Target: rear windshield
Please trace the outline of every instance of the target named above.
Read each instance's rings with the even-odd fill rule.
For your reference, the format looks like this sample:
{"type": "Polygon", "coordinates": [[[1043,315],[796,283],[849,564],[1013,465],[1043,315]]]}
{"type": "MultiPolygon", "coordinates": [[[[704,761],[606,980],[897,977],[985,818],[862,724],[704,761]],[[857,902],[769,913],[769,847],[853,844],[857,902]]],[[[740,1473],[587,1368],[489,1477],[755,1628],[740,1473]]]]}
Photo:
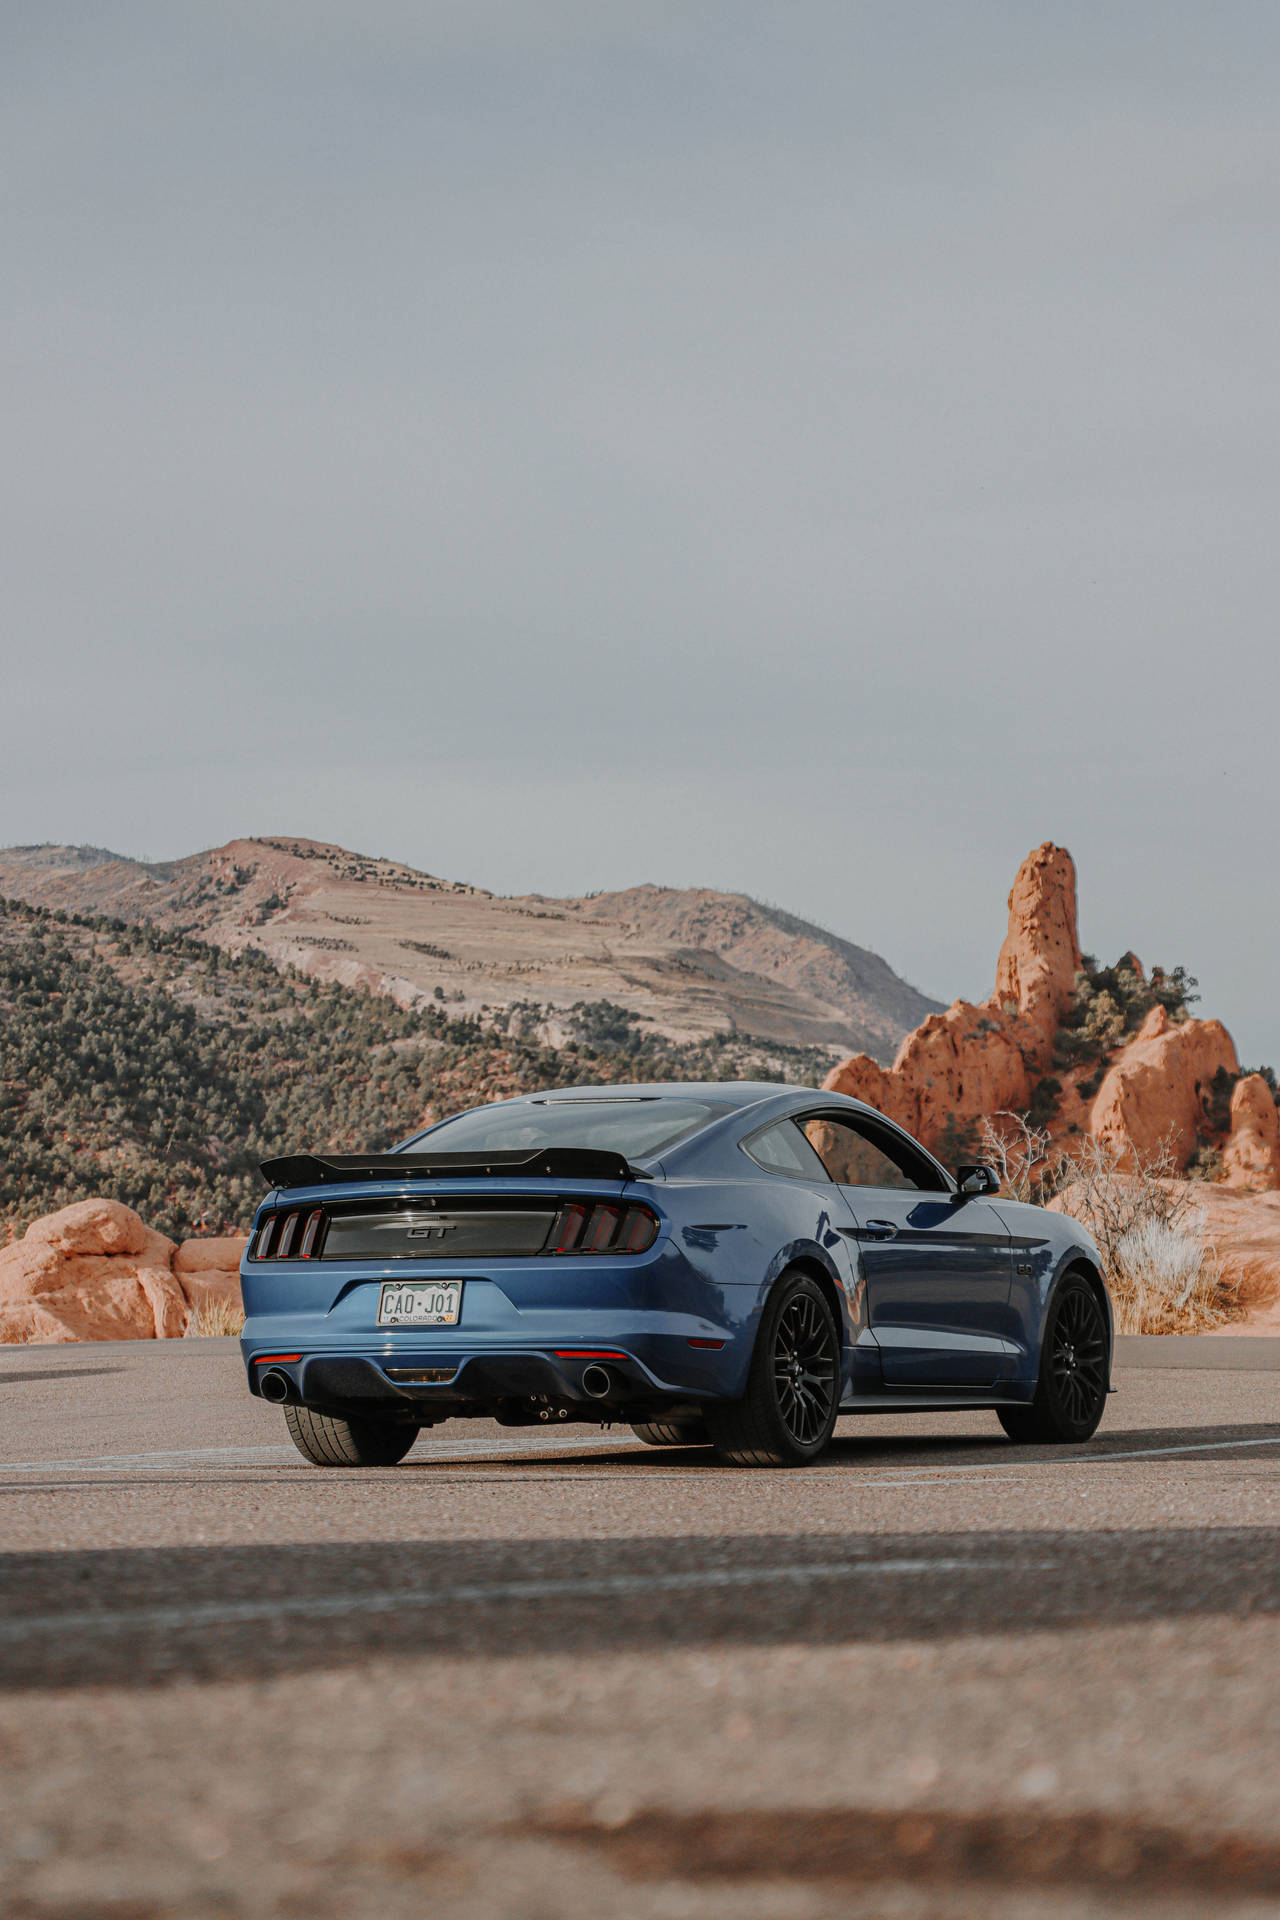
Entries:
{"type": "Polygon", "coordinates": [[[456,1116],[407,1142],[398,1150],[407,1152],[504,1151],[560,1146],[614,1150],[629,1159],[656,1154],[686,1138],[729,1109],[728,1104],[677,1097],[623,1098],[534,1100],[482,1108],[456,1116]]]}

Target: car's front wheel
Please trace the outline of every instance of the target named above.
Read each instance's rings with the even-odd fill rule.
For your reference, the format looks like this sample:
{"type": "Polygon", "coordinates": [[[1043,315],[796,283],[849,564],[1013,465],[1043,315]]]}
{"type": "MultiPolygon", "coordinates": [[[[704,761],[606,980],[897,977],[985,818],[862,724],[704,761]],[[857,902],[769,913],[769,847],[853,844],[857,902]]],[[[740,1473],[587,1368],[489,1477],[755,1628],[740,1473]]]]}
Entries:
{"type": "Polygon", "coordinates": [[[1023,1443],[1052,1444],[1079,1444],[1090,1439],[1101,1421],[1108,1392],[1107,1332],[1105,1314],[1093,1286],[1081,1273],[1067,1274],[1051,1305],[1043,1343],[1036,1394],[1030,1406],[998,1409],[998,1419],[1011,1439],[1023,1443]]]}
{"type": "Polygon", "coordinates": [[[709,1408],[705,1419],[718,1456],[734,1466],[804,1466],[818,1457],[828,1444],[838,1415],[842,1345],[836,1319],[821,1287],[805,1273],[784,1274],[767,1304],[753,1355],[746,1394],[742,1400],[709,1408]]]}
{"type": "Polygon", "coordinates": [[[315,1465],[334,1467],[390,1466],[399,1463],[410,1450],[419,1432],[415,1426],[374,1418],[344,1418],[320,1413],[306,1406],[288,1404],[283,1410],[288,1432],[299,1452],[315,1465]]]}

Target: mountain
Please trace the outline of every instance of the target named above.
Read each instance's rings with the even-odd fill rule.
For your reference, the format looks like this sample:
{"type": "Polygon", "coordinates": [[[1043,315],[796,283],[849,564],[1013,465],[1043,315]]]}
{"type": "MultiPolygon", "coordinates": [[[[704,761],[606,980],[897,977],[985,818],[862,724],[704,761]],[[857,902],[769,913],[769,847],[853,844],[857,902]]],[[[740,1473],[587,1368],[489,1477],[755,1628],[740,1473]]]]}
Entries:
{"type": "Polygon", "coordinates": [[[563,1017],[571,1035],[556,1049],[508,1031],[513,1018],[498,1010],[483,1025],[430,998],[409,1008],[382,994],[309,977],[250,946],[238,954],[145,921],[67,914],[0,898],[0,1242],[39,1216],[91,1196],[121,1202],[171,1238],[244,1229],[263,1190],[259,1161],[301,1147],[332,1151],[377,1150],[452,1112],[534,1088],[635,1080],[785,1078],[815,1085],[828,1064],[826,1055],[718,1034],[701,1041],[674,1043],[614,1004],[593,1002],[563,1017]]]}
{"type": "Polygon", "coordinates": [[[717,1033],[745,1036],[782,1046],[818,1049],[832,1059],[856,1050],[888,1062],[904,1036],[940,1006],[900,978],[880,956],[815,925],[739,894],[646,885],[579,898],[509,897],[321,842],[278,836],[244,839],[172,862],[147,864],[92,847],[16,847],[0,852],[0,895],[68,913],[102,915],[197,937],[233,954],[252,947],[311,976],[388,995],[403,1008],[443,1005],[454,1019],[486,1021],[501,1013],[510,1032],[555,1048],[582,1031],[583,1008],[606,1006],[677,1044],[698,1043],[717,1033]]]}

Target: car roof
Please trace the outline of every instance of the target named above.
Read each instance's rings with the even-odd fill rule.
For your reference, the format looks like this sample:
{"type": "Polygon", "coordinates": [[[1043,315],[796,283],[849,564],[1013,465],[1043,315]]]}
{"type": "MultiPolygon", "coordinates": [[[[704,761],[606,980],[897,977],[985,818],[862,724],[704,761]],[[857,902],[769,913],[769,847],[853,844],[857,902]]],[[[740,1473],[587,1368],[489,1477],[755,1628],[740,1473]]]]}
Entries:
{"type": "Polygon", "coordinates": [[[687,1098],[706,1101],[734,1111],[742,1111],[779,1102],[779,1112],[810,1107],[815,1103],[862,1112],[884,1120],[885,1116],[867,1103],[841,1093],[790,1083],[727,1081],[684,1082],[679,1081],[593,1085],[536,1090],[511,1097],[501,1105],[537,1102],[571,1102],[575,1100],[687,1098]]]}
{"type": "MultiPolygon", "coordinates": [[[[949,1171],[905,1129],[868,1103],[838,1092],[789,1083],[727,1081],[588,1084],[573,1087],[536,1090],[493,1103],[496,1107],[542,1102],[570,1103],[576,1099],[609,1100],[683,1098],[703,1100],[740,1114],[761,1107],[761,1126],[818,1105],[868,1114],[902,1134],[951,1181],[949,1171]]],[[[718,1136],[728,1121],[723,1113],[663,1154],[662,1158],[679,1160],[700,1152],[708,1138],[718,1136]]]]}
{"type": "Polygon", "coordinates": [[[827,1098],[816,1090],[783,1083],[728,1081],[693,1082],[661,1082],[590,1085],[539,1090],[513,1097],[511,1104],[522,1102],[570,1101],[574,1099],[636,1099],[683,1098],[712,1101],[727,1107],[745,1109],[782,1095],[803,1093],[812,1098],[827,1098]]]}

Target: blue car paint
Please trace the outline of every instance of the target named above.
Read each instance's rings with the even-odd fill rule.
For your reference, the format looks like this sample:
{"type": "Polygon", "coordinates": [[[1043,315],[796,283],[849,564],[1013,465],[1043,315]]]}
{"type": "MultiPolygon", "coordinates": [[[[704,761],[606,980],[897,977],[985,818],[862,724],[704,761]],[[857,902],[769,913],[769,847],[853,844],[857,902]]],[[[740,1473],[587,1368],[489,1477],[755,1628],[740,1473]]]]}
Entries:
{"type": "MultiPolygon", "coordinates": [[[[557,1098],[691,1095],[724,1103],[726,1112],[622,1181],[490,1178],[482,1186],[487,1194],[640,1200],[658,1216],[659,1236],[645,1253],[448,1261],[447,1278],[464,1280],[460,1323],[441,1329],[384,1329],[374,1323],[382,1280],[443,1277],[440,1260],[243,1260],[241,1278],[247,1316],[241,1344],[252,1392],[258,1389],[257,1355],[299,1352],[300,1360],[280,1363],[300,1399],[309,1398],[307,1373],[318,1361],[358,1360],[402,1409],[407,1397],[383,1369],[457,1367],[450,1385],[413,1395],[424,1422],[449,1415],[451,1394],[474,1368],[499,1366],[518,1394],[524,1363],[531,1390],[582,1402],[581,1363],[555,1359],[555,1348],[600,1346],[629,1355],[628,1378],[655,1407],[742,1397],[759,1324],[775,1282],[798,1264],[820,1279],[840,1322],[844,1355],[842,1410],[1026,1401],[1034,1391],[1045,1319],[1056,1282],[1069,1266],[1094,1273],[1111,1323],[1096,1249],[1075,1220],[1009,1200],[957,1199],[950,1174],[937,1167],[947,1190],[936,1193],[851,1188],[764,1172],[742,1144],[781,1118],[850,1111],[890,1124],[863,1103],[832,1093],[741,1082],[562,1090],[557,1098]],[[913,1248],[958,1237],[979,1216],[990,1245],[976,1305],[923,1261],[912,1271],[913,1248]],[[901,1246],[888,1256],[865,1232],[867,1218],[900,1219],[901,1246]],[[896,1304],[882,1275],[897,1267],[896,1304]],[[720,1348],[692,1347],[690,1340],[722,1340],[720,1348]]],[[[270,1194],[258,1211],[254,1229],[273,1208],[477,1193],[476,1180],[417,1178],[304,1187],[270,1194]]]]}

